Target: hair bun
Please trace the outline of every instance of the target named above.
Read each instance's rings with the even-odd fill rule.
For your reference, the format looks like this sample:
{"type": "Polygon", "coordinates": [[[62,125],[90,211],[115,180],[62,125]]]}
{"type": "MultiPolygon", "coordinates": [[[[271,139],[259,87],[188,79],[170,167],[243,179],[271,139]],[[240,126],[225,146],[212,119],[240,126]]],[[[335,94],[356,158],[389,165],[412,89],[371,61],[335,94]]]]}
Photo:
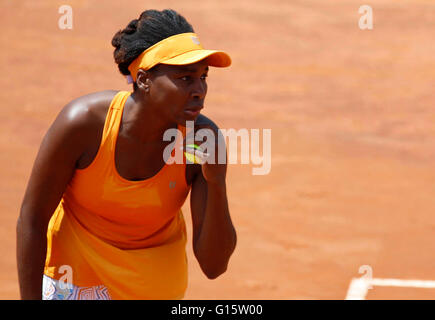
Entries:
{"type": "Polygon", "coordinates": [[[111,42],[112,46],[118,49],[121,45],[122,36],[123,34],[121,30],[119,30],[113,37],[111,42]]]}
{"type": "Polygon", "coordinates": [[[131,34],[135,32],[136,32],[139,19],[133,19],[123,31],[123,33],[127,34],[131,34]]]}
{"type": "Polygon", "coordinates": [[[155,10],[147,10],[141,13],[139,19],[132,19],[125,29],[117,31],[112,40],[112,44],[115,49],[113,54],[115,62],[118,66],[119,71],[124,75],[129,75],[128,66],[145,50],[156,43],[166,38],[180,33],[193,32],[193,28],[183,17],[173,10],[165,10],[161,11],[155,10]]]}
{"type": "Polygon", "coordinates": [[[127,34],[128,35],[135,33],[137,30],[137,26],[139,21],[138,19],[134,19],[128,24],[126,28],[117,32],[112,39],[112,46],[116,47],[114,48],[119,48],[121,45],[123,38],[123,36],[127,34]]]}

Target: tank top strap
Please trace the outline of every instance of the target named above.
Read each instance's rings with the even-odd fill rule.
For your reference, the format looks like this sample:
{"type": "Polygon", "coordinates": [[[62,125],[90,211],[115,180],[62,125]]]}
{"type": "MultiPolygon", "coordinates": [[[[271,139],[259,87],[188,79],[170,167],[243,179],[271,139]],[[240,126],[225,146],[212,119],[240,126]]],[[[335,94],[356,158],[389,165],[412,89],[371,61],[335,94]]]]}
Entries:
{"type": "Polygon", "coordinates": [[[123,109],[128,98],[131,94],[131,92],[125,91],[119,91],[115,96],[112,101],[107,114],[103,131],[102,144],[106,149],[113,150],[115,145],[119,130],[123,112],[123,109]]]}

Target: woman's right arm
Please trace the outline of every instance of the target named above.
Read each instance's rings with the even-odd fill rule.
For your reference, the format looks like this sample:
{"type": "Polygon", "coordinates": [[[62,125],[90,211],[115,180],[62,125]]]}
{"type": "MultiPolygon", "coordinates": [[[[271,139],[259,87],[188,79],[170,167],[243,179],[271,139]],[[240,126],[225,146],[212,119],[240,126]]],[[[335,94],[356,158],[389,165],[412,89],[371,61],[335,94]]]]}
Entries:
{"type": "Polygon", "coordinates": [[[34,164],[24,197],[17,223],[17,264],[21,299],[42,299],[42,281],[47,249],[47,228],[50,219],[61,199],[68,183],[72,177],[75,170],[77,162],[86,148],[92,129],[92,121],[89,121],[90,113],[83,103],[76,102],[68,105],[61,111],[47,132],[42,142],[34,164]]]}

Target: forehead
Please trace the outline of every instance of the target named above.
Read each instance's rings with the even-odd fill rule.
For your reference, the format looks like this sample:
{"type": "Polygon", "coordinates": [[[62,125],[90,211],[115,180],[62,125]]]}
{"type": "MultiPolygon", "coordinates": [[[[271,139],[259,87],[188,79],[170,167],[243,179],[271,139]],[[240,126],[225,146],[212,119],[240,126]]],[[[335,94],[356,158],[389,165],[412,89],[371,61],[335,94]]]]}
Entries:
{"type": "Polygon", "coordinates": [[[208,71],[209,68],[206,59],[205,59],[198,62],[192,64],[182,65],[171,65],[159,64],[158,67],[158,71],[164,73],[177,73],[190,72],[194,73],[199,72],[203,72],[208,71]]]}

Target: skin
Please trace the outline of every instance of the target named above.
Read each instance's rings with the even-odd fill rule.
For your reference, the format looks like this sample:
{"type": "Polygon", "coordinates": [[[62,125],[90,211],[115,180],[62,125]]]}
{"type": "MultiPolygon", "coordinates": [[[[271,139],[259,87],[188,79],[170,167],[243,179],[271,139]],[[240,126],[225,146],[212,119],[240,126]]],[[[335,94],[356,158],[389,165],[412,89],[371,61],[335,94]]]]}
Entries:
{"type": "MultiPolygon", "coordinates": [[[[78,98],[64,107],[46,133],[35,161],[22,204],[17,224],[17,260],[21,299],[42,299],[42,278],[47,249],[46,233],[49,221],[76,169],[83,169],[91,164],[97,153],[101,139],[106,115],[111,102],[117,91],[102,91],[78,98]]],[[[195,120],[195,131],[201,128],[208,128],[214,131],[217,138],[218,128],[210,119],[202,115],[194,116],[188,115],[185,110],[195,106],[203,106],[207,91],[206,77],[208,70],[207,60],[203,60],[194,64],[183,66],[159,65],[149,71],[139,70],[137,77],[137,88],[127,100],[121,122],[115,153],[115,164],[120,175],[129,180],[142,180],[152,177],[164,166],[162,155],[164,149],[171,142],[163,141],[163,133],[170,128],[174,128],[179,124],[184,125],[187,120],[195,120]]],[[[193,231],[193,250],[201,268],[208,278],[214,279],[226,271],[229,259],[236,246],[237,236],[230,216],[226,191],[226,164],[205,164],[186,164],[186,181],[191,187],[191,212],[193,231]]]]}

